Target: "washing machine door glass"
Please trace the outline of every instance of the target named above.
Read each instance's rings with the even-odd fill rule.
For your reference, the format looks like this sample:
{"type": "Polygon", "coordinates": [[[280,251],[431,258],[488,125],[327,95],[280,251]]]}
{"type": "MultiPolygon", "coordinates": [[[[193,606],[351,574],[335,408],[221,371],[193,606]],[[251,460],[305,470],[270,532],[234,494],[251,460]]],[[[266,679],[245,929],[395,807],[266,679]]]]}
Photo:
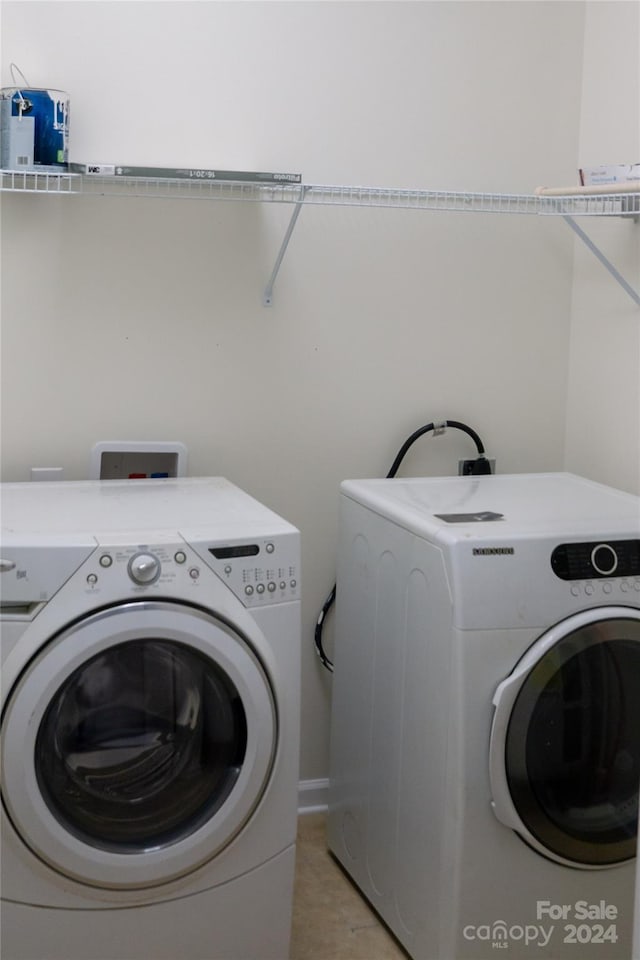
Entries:
{"type": "Polygon", "coordinates": [[[537,642],[513,673],[498,689],[492,736],[492,780],[496,813],[542,853],[574,866],[610,866],[635,856],[638,812],[638,784],[640,780],[640,614],[620,607],[620,615],[597,611],[571,619],[537,642]]]}
{"type": "Polygon", "coordinates": [[[248,636],[212,614],[179,602],[123,603],[84,618],[52,639],[28,665],[8,698],[2,728],[2,769],[3,799],[11,821],[26,845],[47,864],[65,875],[91,885],[116,888],[154,886],[193,871],[227,846],[249,821],[270,780],[278,743],[277,712],[269,678],[248,636]]]}
{"type": "Polygon", "coordinates": [[[247,746],[246,714],[234,683],[220,667],[197,651],[179,643],[151,638],[123,643],[102,652],[75,670],[56,692],[40,724],[35,750],[35,767],[40,790],[51,811],[66,828],[87,843],[110,850],[132,852],[174,843],[206,822],[226,800],[241,770],[247,746]]]}

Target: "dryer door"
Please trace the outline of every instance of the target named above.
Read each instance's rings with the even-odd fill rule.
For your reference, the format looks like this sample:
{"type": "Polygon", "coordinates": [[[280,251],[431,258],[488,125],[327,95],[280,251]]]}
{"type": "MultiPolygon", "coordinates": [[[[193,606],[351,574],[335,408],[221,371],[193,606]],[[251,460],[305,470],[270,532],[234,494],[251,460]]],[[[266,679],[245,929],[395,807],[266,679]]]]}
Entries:
{"type": "Polygon", "coordinates": [[[26,669],[9,698],[3,721],[2,795],[9,815],[23,842],[58,872],[90,885],[118,888],[154,886],[191,871],[223,849],[244,826],[268,785],[277,743],[276,710],[268,678],[246,639],[212,615],[176,602],[140,602],[118,605],[80,621],[56,637],[26,669]]]}
{"type": "Polygon", "coordinates": [[[592,609],[562,622],[536,641],[509,677],[500,684],[493,699],[495,707],[490,744],[490,772],[494,811],[498,818],[544,855],[566,865],[589,869],[612,866],[634,857],[636,849],[640,763],[640,611],[622,607],[592,609]]]}

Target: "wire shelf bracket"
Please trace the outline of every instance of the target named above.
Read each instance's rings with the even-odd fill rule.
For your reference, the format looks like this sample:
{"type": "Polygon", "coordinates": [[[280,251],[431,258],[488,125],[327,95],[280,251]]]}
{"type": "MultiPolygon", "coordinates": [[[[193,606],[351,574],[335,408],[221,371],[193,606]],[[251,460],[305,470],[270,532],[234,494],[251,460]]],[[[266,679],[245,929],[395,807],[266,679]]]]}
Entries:
{"type": "Polygon", "coordinates": [[[569,226],[608,271],[611,275],[626,292],[636,304],[640,308],[640,295],[627,281],[596,245],[580,226],[576,223],[573,217],[568,215],[563,215],[563,218],[569,226]]]}
{"type": "Polygon", "coordinates": [[[265,289],[263,297],[263,306],[270,307],[273,302],[273,288],[290,240],[303,205],[304,198],[307,191],[307,187],[303,185],[301,189],[300,198],[296,203],[281,245],[273,268],[265,289]]]}

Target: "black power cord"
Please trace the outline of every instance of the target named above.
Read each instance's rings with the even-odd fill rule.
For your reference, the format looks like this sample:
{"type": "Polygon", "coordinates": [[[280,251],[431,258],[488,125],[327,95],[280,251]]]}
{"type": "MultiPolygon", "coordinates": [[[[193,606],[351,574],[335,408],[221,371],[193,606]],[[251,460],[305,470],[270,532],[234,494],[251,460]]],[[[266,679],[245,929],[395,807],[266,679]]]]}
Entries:
{"type": "MultiPolygon", "coordinates": [[[[437,424],[433,422],[423,426],[410,435],[400,448],[385,479],[394,478],[406,454],[415,441],[428,432],[442,433],[448,427],[456,428],[468,434],[474,441],[476,445],[478,456],[474,462],[470,475],[484,475],[491,474],[491,465],[485,454],[485,448],[477,432],[467,425],[459,421],[447,420],[437,424]]],[[[323,665],[329,672],[333,672],[333,663],[324,650],[322,635],[325,620],[335,601],[336,595],[336,584],[334,584],[322,607],[316,623],[314,638],[316,651],[323,665]]]]}

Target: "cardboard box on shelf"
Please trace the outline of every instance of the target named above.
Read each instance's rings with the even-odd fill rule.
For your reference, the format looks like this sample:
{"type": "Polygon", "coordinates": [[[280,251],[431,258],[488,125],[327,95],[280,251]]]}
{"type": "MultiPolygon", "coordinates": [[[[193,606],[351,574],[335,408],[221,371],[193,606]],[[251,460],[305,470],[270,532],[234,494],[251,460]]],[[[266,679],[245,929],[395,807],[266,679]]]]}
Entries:
{"type": "Polygon", "coordinates": [[[640,181],[640,163],[633,164],[608,164],[592,167],[584,167],[579,170],[580,180],[581,185],[585,186],[603,184],[633,182],[640,181]]]}

